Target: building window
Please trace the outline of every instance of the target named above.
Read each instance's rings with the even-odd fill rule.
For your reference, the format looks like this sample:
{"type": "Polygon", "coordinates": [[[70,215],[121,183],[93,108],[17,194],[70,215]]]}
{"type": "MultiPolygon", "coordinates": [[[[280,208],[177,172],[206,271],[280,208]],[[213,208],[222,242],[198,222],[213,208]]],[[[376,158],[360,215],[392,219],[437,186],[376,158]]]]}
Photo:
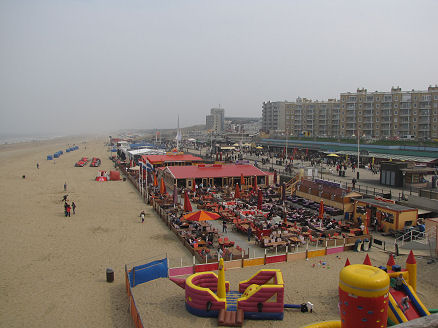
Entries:
{"type": "Polygon", "coordinates": [[[414,108],[417,108],[417,104],[415,102],[414,104],[414,108]]]}
{"type": "Polygon", "coordinates": [[[415,115],[418,113],[415,111],[412,113],[415,115]]]}
{"type": "Polygon", "coordinates": [[[433,118],[433,121],[436,122],[437,122],[437,118],[433,118]]]}
{"type": "Polygon", "coordinates": [[[435,95],[434,98],[434,100],[438,100],[438,95],[435,95]]]}
{"type": "Polygon", "coordinates": [[[397,115],[399,113],[396,111],[394,111],[394,115],[397,115]]]}
{"type": "Polygon", "coordinates": [[[377,95],[376,100],[377,101],[379,101],[379,97],[377,95]]]}
{"type": "Polygon", "coordinates": [[[413,125],[413,129],[416,129],[416,125],[413,125]]]}
{"type": "Polygon", "coordinates": [[[398,104],[394,104],[394,108],[397,108],[398,106],[398,104]]]}
{"type": "Polygon", "coordinates": [[[379,104],[376,104],[376,108],[379,108],[379,104]]]}
{"type": "Polygon", "coordinates": [[[397,118],[394,118],[394,122],[397,122],[397,118]]]}
{"type": "Polygon", "coordinates": [[[417,119],[415,118],[413,118],[413,122],[416,122],[417,119]]]}
{"type": "Polygon", "coordinates": [[[398,96],[394,96],[394,100],[398,101],[398,96]]]}
{"type": "Polygon", "coordinates": [[[376,118],[376,122],[379,122],[379,118],[376,118]]]}

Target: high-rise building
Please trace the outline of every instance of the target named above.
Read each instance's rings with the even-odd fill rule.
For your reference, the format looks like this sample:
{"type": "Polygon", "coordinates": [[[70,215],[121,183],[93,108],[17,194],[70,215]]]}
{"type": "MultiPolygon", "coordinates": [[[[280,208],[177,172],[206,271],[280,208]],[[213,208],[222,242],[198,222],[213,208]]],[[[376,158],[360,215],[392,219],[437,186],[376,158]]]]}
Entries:
{"type": "Polygon", "coordinates": [[[267,102],[263,103],[262,121],[262,130],[265,132],[279,132],[294,136],[335,136],[339,135],[339,101],[332,99],[325,101],[314,101],[304,98],[297,98],[295,102],[267,102]]]}
{"type": "Polygon", "coordinates": [[[345,92],[340,94],[340,100],[332,99],[325,101],[314,101],[304,98],[297,98],[295,102],[264,102],[262,113],[262,132],[279,132],[294,136],[336,137],[350,137],[359,135],[371,138],[405,137],[423,139],[438,138],[438,86],[431,86],[426,90],[420,91],[416,90],[402,91],[400,87],[392,88],[390,92],[374,92],[368,93],[366,89],[357,89],[356,93],[345,92]]]}
{"type": "Polygon", "coordinates": [[[277,101],[278,102],[272,102],[268,101],[263,103],[262,108],[262,131],[267,133],[274,132],[285,132],[285,108],[287,104],[293,104],[286,101],[281,102],[277,101]]]}
{"type": "Polygon", "coordinates": [[[222,108],[211,108],[210,113],[211,114],[206,116],[206,126],[207,130],[211,131],[216,134],[220,134],[224,132],[224,125],[225,127],[224,118],[224,109],[222,108]]]}
{"type": "Polygon", "coordinates": [[[438,138],[438,86],[433,87],[431,86],[426,90],[419,90],[403,91],[398,87],[396,88],[392,87],[390,92],[374,92],[368,93],[366,89],[357,89],[357,93],[341,93],[340,97],[341,107],[340,111],[341,123],[340,135],[344,137],[349,137],[357,134],[375,138],[400,137],[413,136],[419,139],[438,138]]]}

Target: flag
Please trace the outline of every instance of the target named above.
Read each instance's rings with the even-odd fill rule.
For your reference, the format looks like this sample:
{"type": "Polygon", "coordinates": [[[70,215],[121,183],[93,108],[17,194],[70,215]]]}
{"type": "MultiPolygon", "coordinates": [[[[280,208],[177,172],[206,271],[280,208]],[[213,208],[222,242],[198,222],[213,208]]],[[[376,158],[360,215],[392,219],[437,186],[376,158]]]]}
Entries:
{"type": "Polygon", "coordinates": [[[154,169],[152,165],[148,160],[146,156],[146,165],[145,163],[146,169],[149,173],[150,172],[154,171],[154,169]]]}

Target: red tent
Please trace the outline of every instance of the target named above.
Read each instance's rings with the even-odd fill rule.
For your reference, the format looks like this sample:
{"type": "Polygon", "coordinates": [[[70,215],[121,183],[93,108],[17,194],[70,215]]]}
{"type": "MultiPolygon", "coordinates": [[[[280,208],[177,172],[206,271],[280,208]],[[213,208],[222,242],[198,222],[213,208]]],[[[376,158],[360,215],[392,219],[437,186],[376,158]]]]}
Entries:
{"type": "Polygon", "coordinates": [[[184,194],[184,211],[187,212],[191,212],[192,210],[192,208],[189,198],[187,190],[184,194]]]}
{"type": "Polygon", "coordinates": [[[110,171],[110,180],[115,181],[121,180],[120,179],[120,172],[118,171],[110,171]]]}
{"type": "Polygon", "coordinates": [[[263,195],[261,190],[258,190],[257,208],[259,210],[261,210],[262,209],[263,195]]]}
{"type": "Polygon", "coordinates": [[[236,183],[235,193],[234,198],[237,199],[241,198],[239,185],[236,183]]]}

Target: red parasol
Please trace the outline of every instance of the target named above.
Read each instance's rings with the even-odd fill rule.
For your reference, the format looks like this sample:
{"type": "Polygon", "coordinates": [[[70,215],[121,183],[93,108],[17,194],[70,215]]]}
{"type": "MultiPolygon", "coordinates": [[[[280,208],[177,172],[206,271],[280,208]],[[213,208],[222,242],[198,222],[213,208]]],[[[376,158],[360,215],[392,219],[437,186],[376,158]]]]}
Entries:
{"type": "Polygon", "coordinates": [[[161,180],[160,190],[160,194],[165,195],[166,193],[166,188],[163,177],[161,180]]]}
{"type": "Polygon", "coordinates": [[[259,210],[261,210],[262,209],[263,195],[261,190],[258,190],[257,208],[259,210]]]}
{"type": "Polygon", "coordinates": [[[183,216],[182,219],[183,220],[198,221],[202,221],[215,220],[221,217],[220,216],[220,215],[216,213],[200,210],[200,211],[189,213],[183,216]]]}
{"type": "Polygon", "coordinates": [[[158,181],[157,176],[154,172],[154,175],[153,186],[156,187],[158,186],[158,181]]]}
{"type": "Polygon", "coordinates": [[[319,214],[319,218],[322,219],[323,219],[324,211],[324,207],[323,200],[320,201],[319,214]]]}
{"type": "Polygon", "coordinates": [[[234,198],[237,199],[241,198],[239,185],[236,183],[235,194],[234,193],[234,198]]]}
{"type": "Polygon", "coordinates": [[[187,212],[192,212],[192,208],[189,198],[187,190],[184,194],[184,211],[187,212]]]}

